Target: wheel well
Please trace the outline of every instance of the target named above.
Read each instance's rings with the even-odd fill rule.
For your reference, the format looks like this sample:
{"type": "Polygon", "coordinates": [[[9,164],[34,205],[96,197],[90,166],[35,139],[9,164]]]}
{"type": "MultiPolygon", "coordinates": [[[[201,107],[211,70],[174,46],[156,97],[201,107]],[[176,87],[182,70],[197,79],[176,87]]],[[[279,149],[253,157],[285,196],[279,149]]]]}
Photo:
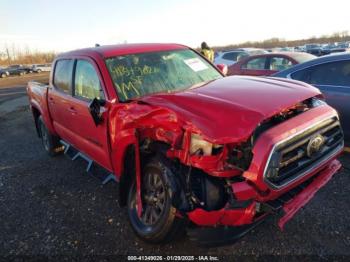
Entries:
{"type": "Polygon", "coordinates": [[[132,184],[135,177],[135,146],[133,145],[129,145],[125,152],[123,164],[123,170],[120,181],[119,188],[119,202],[120,206],[125,206],[127,203],[128,191],[132,184]]]}
{"type": "MultiPolygon", "coordinates": [[[[136,171],[135,166],[135,144],[128,146],[125,152],[123,162],[123,169],[122,174],[120,179],[119,194],[119,200],[120,206],[125,206],[127,203],[127,199],[129,190],[135,178],[136,171]]],[[[169,147],[169,145],[165,143],[156,141],[153,141],[146,139],[140,142],[140,158],[141,170],[144,165],[150,158],[156,154],[161,154],[165,156],[166,152],[169,147]]]]}
{"type": "Polygon", "coordinates": [[[41,137],[40,129],[39,128],[38,124],[38,120],[41,114],[39,110],[37,108],[33,107],[32,108],[32,113],[34,118],[36,130],[39,138],[40,137],[41,137]]]}

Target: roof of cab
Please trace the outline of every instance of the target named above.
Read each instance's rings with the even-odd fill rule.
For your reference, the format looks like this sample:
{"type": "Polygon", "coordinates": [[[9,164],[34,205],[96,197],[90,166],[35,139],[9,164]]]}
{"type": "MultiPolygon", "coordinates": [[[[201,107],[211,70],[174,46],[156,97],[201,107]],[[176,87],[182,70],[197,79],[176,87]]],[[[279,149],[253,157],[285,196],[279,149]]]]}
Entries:
{"type": "Polygon", "coordinates": [[[63,53],[58,56],[60,57],[65,56],[83,55],[92,56],[92,57],[96,56],[101,56],[104,58],[112,57],[122,55],[141,53],[161,51],[181,49],[187,49],[188,47],[183,45],[177,44],[153,43],[142,43],[138,44],[130,44],[108,45],[94,47],[75,50],[63,53]]]}

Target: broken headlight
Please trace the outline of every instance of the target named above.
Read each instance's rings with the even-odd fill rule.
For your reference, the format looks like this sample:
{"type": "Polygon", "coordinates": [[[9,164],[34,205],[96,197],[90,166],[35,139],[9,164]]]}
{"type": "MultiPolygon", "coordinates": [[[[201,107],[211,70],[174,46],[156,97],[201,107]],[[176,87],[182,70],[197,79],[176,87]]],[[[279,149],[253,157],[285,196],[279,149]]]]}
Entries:
{"type": "Polygon", "coordinates": [[[314,97],[311,99],[311,104],[313,108],[316,107],[324,105],[328,105],[327,104],[324,100],[314,97]]]}
{"type": "Polygon", "coordinates": [[[203,139],[200,135],[196,134],[192,134],[191,137],[190,150],[190,154],[193,155],[193,154],[200,155],[208,156],[214,154],[218,153],[224,147],[221,145],[219,145],[211,143],[203,139]]]}

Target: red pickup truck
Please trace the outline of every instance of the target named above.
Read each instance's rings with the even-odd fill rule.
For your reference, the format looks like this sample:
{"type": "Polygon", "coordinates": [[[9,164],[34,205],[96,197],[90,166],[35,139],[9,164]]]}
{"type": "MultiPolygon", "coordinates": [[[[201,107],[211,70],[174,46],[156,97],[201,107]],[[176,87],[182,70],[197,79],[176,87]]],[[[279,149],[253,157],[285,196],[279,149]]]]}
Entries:
{"type": "Polygon", "coordinates": [[[120,204],[127,206],[131,226],[138,236],[150,242],[162,242],[170,240],[187,230],[190,237],[204,244],[210,243],[219,244],[223,241],[234,240],[241,236],[263,220],[268,214],[277,213],[281,216],[278,224],[282,228],[342,166],[336,158],[343,150],[343,134],[336,111],[325,103],[319,90],[305,83],[285,79],[245,77],[225,77],[223,73],[194,50],[182,45],[172,44],[128,44],[124,45],[104,46],[73,51],[59,55],[54,61],[49,84],[28,83],[27,91],[38,135],[42,140],[45,150],[52,156],[62,152],[63,148],[72,147],[79,151],[81,155],[110,172],[119,183],[120,204]]]}

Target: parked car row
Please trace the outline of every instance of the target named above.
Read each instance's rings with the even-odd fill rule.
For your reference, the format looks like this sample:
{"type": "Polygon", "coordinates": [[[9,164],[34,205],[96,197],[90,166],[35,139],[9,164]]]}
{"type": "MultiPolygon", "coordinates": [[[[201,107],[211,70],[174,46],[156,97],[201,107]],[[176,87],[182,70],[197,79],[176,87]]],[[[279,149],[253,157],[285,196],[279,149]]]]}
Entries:
{"type": "Polygon", "coordinates": [[[4,78],[11,75],[22,75],[35,72],[38,73],[48,71],[52,70],[51,69],[51,64],[41,64],[25,65],[17,64],[15,65],[10,65],[9,67],[5,68],[0,68],[0,78],[4,78]]]}
{"type": "Polygon", "coordinates": [[[216,65],[221,64],[225,64],[228,66],[230,66],[249,56],[271,53],[277,53],[286,52],[290,53],[299,52],[308,53],[315,56],[321,56],[330,54],[350,51],[350,42],[343,42],[339,43],[317,44],[319,43],[306,44],[302,46],[290,47],[277,47],[268,49],[250,48],[239,48],[226,51],[217,52],[215,55],[214,64],[216,65]]]}
{"type": "Polygon", "coordinates": [[[337,43],[319,44],[315,43],[313,44],[307,44],[303,46],[297,47],[294,49],[296,50],[309,53],[318,56],[329,55],[327,54],[336,53],[350,51],[350,42],[340,42],[342,43],[337,43]]]}

